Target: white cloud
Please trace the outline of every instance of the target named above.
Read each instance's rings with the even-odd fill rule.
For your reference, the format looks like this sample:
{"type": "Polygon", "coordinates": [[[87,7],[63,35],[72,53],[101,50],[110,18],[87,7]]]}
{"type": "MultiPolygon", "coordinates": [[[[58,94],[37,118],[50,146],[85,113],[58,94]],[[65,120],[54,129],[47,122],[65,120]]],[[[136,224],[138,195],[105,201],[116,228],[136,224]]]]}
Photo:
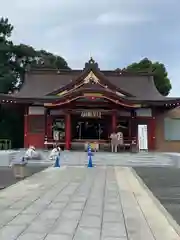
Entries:
{"type": "Polygon", "coordinates": [[[118,24],[125,25],[125,26],[128,25],[140,24],[146,21],[147,21],[151,20],[146,16],[142,14],[143,15],[132,13],[125,13],[111,12],[107,12],[109,13],[105,13],[97,17],[97,23],[104,25],[120,25],[118,24]]]}

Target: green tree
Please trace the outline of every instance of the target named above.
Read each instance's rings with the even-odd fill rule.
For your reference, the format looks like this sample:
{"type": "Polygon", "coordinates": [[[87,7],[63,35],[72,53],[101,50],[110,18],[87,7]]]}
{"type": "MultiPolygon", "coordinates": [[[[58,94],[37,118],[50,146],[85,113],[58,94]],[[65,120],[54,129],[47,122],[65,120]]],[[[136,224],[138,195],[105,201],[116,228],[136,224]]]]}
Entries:
{"type": "Polygon", "coordinates": [[[13,45],[9,38],[11,35],[13,28],[14,27],[10,24],[9,23],[7,18],[1,18],[0,21],[0,93],[8,93],[9,90],[12,90],[13,86],[16,81],[16,80],[13,67],[11,64],[12,54],[13,45]]]}
{"type": "MultiPolygon", "coordinates": [[[[28,67],[43,67],[67,69],[69,69],[67,62],[61,57],[47,52],[43,50],[39,51],[35,50],[32,46],[29,46],[24,44],[14,45],[10,39],[13,30],[13,26],[9,22],[7,18],[1,18],[0,21],[0,93],[7,93],[16,89],[20,87],[24,80],[25,72],[28,67]]],[[[9,105],[0,105],[0,138],[11,139],[13,147],[23,147],[23,107],[19,106],[9,105]]]]}
{"type": "Polygon", "coordinates": [[[148,59],[149,58],[145,58],[140,61],[141,62],[133,63],[126,68],[129,71],[137,72],[140,71],[144,71],[153,72],[154,76],[154,81],[156,86],[158,90],[162,95],[167,96],[169,93],[172,87],[170,81],[169,77],[168,79],[168,74],[164,65],[165,64],[163,64],[159,62],[153,62],[148,59]]]}
{"type": "Polygon", "coordinates": [[[25,45],[26,44],[20,44],[18,45],[14,45],[12,51],[13,56],[12,59],[11,64],[13,65],[14,71],[16,78],[16,88],[19,88],[23,82],[24,80],[26,70],[28,65],[30,65],[37,60],[35,60],[37,55],[37,54],[33,47],[25,45]]]}
{"type": "Polygon", "coordinates": [[[13,30],[13,26],[9,22],[7,18],[1,18],[0,21],[0,93],[7,93],[15,88],[20,87],[24,80],[25,72],[28,67],[43,67],[61,69],[69,69],[68,65],[64,58],[61,57],[48,52],[44,50],[37,50],[30,46],[24,44],[14,45],[10,39],[13,30]]]}
{"type": "Polygon", "coordinates": [[[18,86],[19,86],[23,83],[26,69],[29,68],[42,68],[65,69],[69,69],[67,62],[61,57],[45,51],[46,50],[36,50],[31,46],[30,46],[23,44],[19,44],[21,45],[17,45],[13,46],[13,65],[15,69],[16,75],[17,80],[18,78],[18,86]]]}
{"type": "MultiPolygon", "coordinates": [[[[41,50],[36,52],[37,54],[37,60],[35,64],[36,65],[41,67],[42,66],[49,68],[62,69],[71,69],[68,66],[68,65],[64,58],[61,57],[57,55],[55,55],[44,50],[41,50]]],[[[32,67],[34,64],[33,62],[32,67]]]]}

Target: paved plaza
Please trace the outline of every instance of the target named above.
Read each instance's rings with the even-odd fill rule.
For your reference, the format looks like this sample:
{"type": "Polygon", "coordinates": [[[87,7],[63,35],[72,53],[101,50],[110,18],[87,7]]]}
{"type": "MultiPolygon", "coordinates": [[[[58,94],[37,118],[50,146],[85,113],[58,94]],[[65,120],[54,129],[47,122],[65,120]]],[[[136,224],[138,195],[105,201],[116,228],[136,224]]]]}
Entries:
{"type": "MultiPolygon", "coordinates": [[[[180,157],[177,158],[177,156],[161,153],[150,153],[144,152],[135,154],[129,153],[111,153],[97,152],[96,154],[95,152],[93,159],[93,163],[97,166],[131,166],[129,167],[138,166],[143,166],[154,167],[158,166],[163,167],[169,167],[171,166],[180,167],[180,157]]],[[[71,152],[64,151],[61,155],[61,162],[62,166],[83,166],[87,165],[87,153],[83,152],[71,152]]]]}
{"type": "MultiPolygon", "coordinates": [[[[147,165],[157,166],[162,165],[173,165],[172,161],[171,156],[160,153],[147,153],[145,152],[134,154],[126,152],[124,153],[120,153],[100,152],[96,152],[98,153],[94,153],[93,160],[94,164],[98,166],[129,166],[138,165],[142,166],[147,165]]],[[[71,152],[67,151],[63,151],[61,155],[61,163],[62,165],[73,166],[78,166],[76,165],[82,166],[87,165],[87,160],[88,160],[86,152],[81,152],[77,151],[71,152]]],[[[47,155],[45,156],[48,156],[48,152],[47,155]]]]}
{"type": "MultiPolygon", "coordinates": [[[[153,153],[143,152],[134,154],[126,152],[118,153],[100,152],[94,153],[93,160],[94,164],[98,166],[132,166],[171,166],[180,167],[180,155],[176,154],[153,153]]],[[[75,151],[64,151],[61,153],[61,157],[60,161],[62,166],[83,166],[87,165],[87,153],[83,152],[75,151]]],[[[51,151],[44,151],[38,150],[42,157],[42,160],[33,160],[29,161],[29,165],[50,165],[53,163],[47,160],[51,151]]],[[[4,162],[4,165],[2,165],[0,160],[0,166],[4,166],[8,166],[16,154],[21,158],[24,154],[25,150],[21,150],[16,153],[16,151],[10,153],[8,158],[8,153],[4,153],[4,155],[0,158],[6,158],[6,162],[4,162]]]]}
{"type": "MultiPolygon", "coordinates": [[[[71,166],[63,166],[59,168],[50,167],[45,170],[30,177],[0,192],[0,208],[1,212],[0,219],[0,239],[3,240],[57,240],[120,240],[176,240],[180,238],[177,232],[165,214],[160,209],[154,200],[143,185],[138,179],[135,173],[130,167],[100,165],[89,169],[85,166],[81,165],[71,166]]],[[[73,153],[69,155],[73,158],[73,153]]]]}

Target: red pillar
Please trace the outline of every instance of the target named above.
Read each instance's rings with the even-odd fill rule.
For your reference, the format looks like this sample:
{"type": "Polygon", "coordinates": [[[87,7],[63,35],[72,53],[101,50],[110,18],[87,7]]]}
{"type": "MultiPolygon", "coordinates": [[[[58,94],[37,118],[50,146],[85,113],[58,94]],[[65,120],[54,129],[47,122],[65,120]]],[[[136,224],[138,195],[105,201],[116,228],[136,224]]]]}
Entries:
{"type": "Polygon", "coordinates": [[[28,146],[28,110],[26,107],[24,114],[24,147],[27,148],[28,146]]]}
{"type": "Polygon", "coordinates": [[[149,121],[148,127],[149,127],[148,135],[149,147],[148,145],[149,149],[150,150],[155,150],[156,146],[156,121],[155,117],[152,117],[149,121]]]}
{"type": "Polygon", "coordinates": [[[129,134],[129,139],[132,140],[132,118],[130,118],[128,122],[129,124],[129,132],[128,130],[129,134]]]}
{"type": "Polygon", "coordinates": [[[117,125],[117,117],[116,112],[113,112],[112,115],[112,132],[116,131],[117,125]]]}
{"type": "Polygon", "coordinates": [[[137,131],[137,125],[136,114],[134,110],[132,110],[131,113],[131,118],[130,123],[131,121],[130,127],[131,125],[131,134],[130,134],[132,142],[133,140],[137,141],[135,142],[138,143],[138,139],[137,134],[138,136],[137,131]]]}
{"type": "Polygon", "coordinates": [[[47,127],[46,125],[47,131],[47,137],[48,139],[52,139],[52,116],[48,114],[47,117],[47,127]]]}
{"type": "Polygon", "coordinates": [[[66,150],[70,150],[71,136],[71,117],[69,113],[67,113],[65,119],[65,146],[66,150]]]}

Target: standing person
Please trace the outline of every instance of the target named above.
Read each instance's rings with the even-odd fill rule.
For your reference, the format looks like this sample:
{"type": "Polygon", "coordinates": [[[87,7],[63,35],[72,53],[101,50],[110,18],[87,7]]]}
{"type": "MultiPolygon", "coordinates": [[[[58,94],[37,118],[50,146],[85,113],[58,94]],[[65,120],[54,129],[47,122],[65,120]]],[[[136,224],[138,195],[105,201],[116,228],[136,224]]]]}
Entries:
{"type": "Polygon", "coordinates": [[[59,157],[61,149],[57,146],[54,146],[54,147],[51,152],[49,158],[50,160],[54,160],[55,161],[58,155],[59,157]]]}
{"type": "Polygon", "coordinates": [[[116,132],[114,131],[115,132],[111,133],[110,137],[111,141],[111,152],[117,152],[118,138],[116,132]]]}

